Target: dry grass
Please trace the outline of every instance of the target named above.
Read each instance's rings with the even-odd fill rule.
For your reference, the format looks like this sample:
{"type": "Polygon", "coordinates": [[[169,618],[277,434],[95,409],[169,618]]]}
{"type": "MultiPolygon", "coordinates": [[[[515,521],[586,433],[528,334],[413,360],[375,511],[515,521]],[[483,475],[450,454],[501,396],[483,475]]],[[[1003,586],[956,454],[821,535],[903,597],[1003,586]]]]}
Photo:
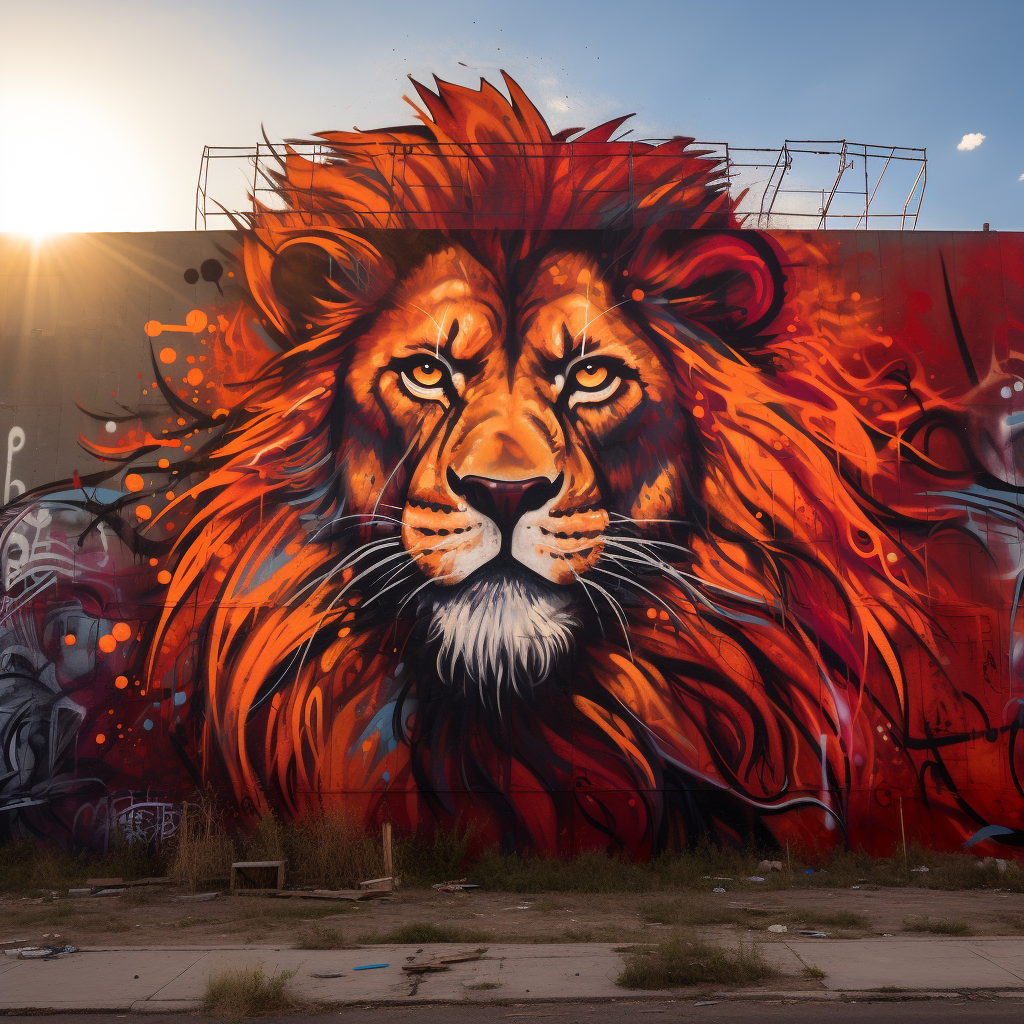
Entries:
{"type": "Polygon", "coordinates": [[[203,1005],[204,1012],[240,1019],[272,1013],[286,1012],[298,1008],[300,1004],[285,990],[287,982],[295,972],[282,972],[270,977],[265,974],[260,963],[255,969],[227,970],[208,978],[203,1005]]]}
{"type": "Polygon", "coordinates": [[[170,875],[178,886],[194,893],[203,884],[211,881],[227,879],[230,875],[231,864],[235,859],[235,846],[226,828],[223,814],[212,795],[204,794],[197,801],[183,804],[181,820],[175,837],[169,870],[170,875]]]}
{"type": "Polygon", "coordinates": [[[353,816],[335,810],[321,815],[311,816],[282,826],[271,816],[265,817],[249,843],[247,855],[253,859],[287,859],[288,883],[330,889],[355,888],[361,880],[381,876],[383,857],[380,837],[367,832],[362,823],[353,816]]]}
{"type": "Polygon", "coordinates": [[[357,948],[357,944],[346,941],[341,931],[335,928],[323,927],[314,923],[306,934],[300,936],[296,944],[296,948],[314,950],[332,950],[357,948]]]}
{"type": "Polygon", "coordinates": [[[412,944],[419,945],[431,943],[481,943],[493,941],[493,936],[486,932],[454,926],[439,926],[425,921],[401,926],[384,933],[374,932],[361,936],[359,942],[363,944],[412,944]]]}
{"type": "Polygon", "coordinates": [[[903,923],[904,930],[914,932],[949,936],[964,937],[973,935],[974,931],[967,922],[958,920],[932,919],[928,917],[922,918],[906,918],[903,923]]]}
{"type": "Polygon", "coordinates": [[[714,943],[677,933],[658,946],[638,948],[627,952],[625,966],[616,983],[625,988],[651,990],[703,985],[747,986],[777,976],[778,972],[766,961],[759,945],[741,946],[733,954],[714,943]]]}

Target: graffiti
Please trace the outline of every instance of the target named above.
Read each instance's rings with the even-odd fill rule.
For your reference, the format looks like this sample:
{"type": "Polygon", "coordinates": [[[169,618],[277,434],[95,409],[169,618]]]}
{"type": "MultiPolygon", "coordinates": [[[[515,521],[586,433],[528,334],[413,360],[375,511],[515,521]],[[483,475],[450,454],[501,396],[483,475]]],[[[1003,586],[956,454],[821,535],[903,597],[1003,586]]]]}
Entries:
{"type": "Polygon", "coordinates": [[[1014,849],[1024,843],[1024,643],[1019,619],[1024,560],[1016,427],[1024,420],[1024,312],[987,285],[1003,276],[1011,298],[1024,287],[1021,239],[904,239],[879,233],[755,233],[737,222],[721,164],[682,138],[656,145],[612,141],[620,122],[554,134],[514,81],[496,88],[419,87],[419,127],[321,135],[326,160],[281,154],[277,208],[260,208],[236,236],[232,260],[198,259],[173,274],[190,288],[177,311],[138,320],[138,337],[150,355],[135,408],[115,416],[98,408],[81,440],[95,470],[11,496],[4,514],[0,650],[12,668],[0,708],[11,725],[0,821],[9,834],[96,835],[99,817],[147,843],[175,828],[174,803],[201,785],[217,787],[243,825],[270,811],[292,818],[333,806],[412,830],[473,820],[480,843],[565,855],[595,848],[644,856],[704,839],[889,853],[901,827],[929,846],[1014,849]],[[160,799],[116,800],[159,783],[160,799]]]}
{"type": "Polygon", "coordinates": [[[8,433],[6,470],[4,484],[4,502],[5,506],[11,499],[12,493],[16,497],[25,492],[25,484],[20,480],[12,478],[12,471],[14,455],[23,449],[26,441],[26,436],[24,431],[21,427],[13,426],[8,433]]]}

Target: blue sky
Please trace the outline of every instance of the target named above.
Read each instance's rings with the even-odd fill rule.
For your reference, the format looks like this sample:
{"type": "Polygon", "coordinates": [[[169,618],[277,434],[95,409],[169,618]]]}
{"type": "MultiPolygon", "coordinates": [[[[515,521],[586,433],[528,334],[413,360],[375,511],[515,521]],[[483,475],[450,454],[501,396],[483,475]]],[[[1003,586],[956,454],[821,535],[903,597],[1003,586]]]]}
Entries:
{"type": "Polygon", "coordinates": [[[506,68],[537,102],[554,128],[596,123],[616,114],[636,111],[635,136],[684,134],[746,146],[775,146],[788,138],[839,138],[928,148],[929,168],[921,228],[1024,230],[1023,0],[844,2],[620,2],[560,0],[387,2],[221,0],[0,2],[0,230],[150,230],[191,228],[195,184],[202,145],[253,144],[264,124],[271,138],[306,136],[317,130],[409,122],[406,75],[437,76],[472,86],[506,68]],[[973,151],[956,149],[968,132],[986,136],[973,151]]]}

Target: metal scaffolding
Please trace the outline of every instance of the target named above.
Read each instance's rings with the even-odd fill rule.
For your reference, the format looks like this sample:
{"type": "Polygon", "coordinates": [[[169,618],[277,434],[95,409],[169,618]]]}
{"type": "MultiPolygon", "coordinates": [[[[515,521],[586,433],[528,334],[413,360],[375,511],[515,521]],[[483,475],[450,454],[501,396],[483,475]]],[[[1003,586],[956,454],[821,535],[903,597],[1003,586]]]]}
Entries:
{"type": "MultiPolygon", "coordinates": [[[[694,142],[690,148],[711,153],[721,158],[738,215],[747,227],[761,229],[890,228],[916,230],[927,180],[927,156],[924,148],[855,143],[844,140],[787,140],[778,148],[735,147],[723,142],[694,142]]],[[[255,212],[258,206],[273,208],[280,205],[274,175],[283,147],[259,142],[255,146],[233,147],[204,146],[196,190],[195,229],[226,226],[255,212]]],[[[290,150],[316,164],[336,159],[335,151],[327,144],[291,143],[290,150]]],[[[563,156],[567,143],[551,143],[551,155],[563,156]]],[[[531,158],[544,159],[543,147],[530,146],[531,158]]],[[[467,147],[488,156],[487,143],[467,147]]],[[[671,141],[666,139],[644,139],[638,141],[654,144],[671,141]]],[[[621,158],[633,162],[632,147],[621,158]]]]}

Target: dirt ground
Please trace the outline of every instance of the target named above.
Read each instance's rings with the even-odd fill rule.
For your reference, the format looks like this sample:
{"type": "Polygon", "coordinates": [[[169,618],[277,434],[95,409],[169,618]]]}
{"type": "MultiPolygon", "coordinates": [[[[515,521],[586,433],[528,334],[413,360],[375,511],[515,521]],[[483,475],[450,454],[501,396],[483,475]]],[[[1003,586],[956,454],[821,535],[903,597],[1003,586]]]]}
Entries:
{"type": "Polygon", "coordinates": [[[25,940],[34,944],[70,943],[81,946],[177,945],[181,946],[256,945],[279,947],[331,948],[377,942],[432,941],[409,926],[442,928],[456,942],[650,942],[675,926],[689,926],[712,938],[775,941],[787,937],[767,930],[770,924],[786,924],[788,937],[806,928],[845,938],[922,933],[973,935],[1024,935],[1024,894],[989,890],[943,891],[865,885],[858,889],[766,891],[712,879],[708,892],[515,894],[487,892],[445,893],[420,889],[403,889],[388,897],[354,904],[221,893],[216,900],[185,903],[168,887],[137,888],[117,897],[0,898],[0,940],[25,940]],[[723,894],[709,891],[714,884],[726,889],[723,894]]]}

